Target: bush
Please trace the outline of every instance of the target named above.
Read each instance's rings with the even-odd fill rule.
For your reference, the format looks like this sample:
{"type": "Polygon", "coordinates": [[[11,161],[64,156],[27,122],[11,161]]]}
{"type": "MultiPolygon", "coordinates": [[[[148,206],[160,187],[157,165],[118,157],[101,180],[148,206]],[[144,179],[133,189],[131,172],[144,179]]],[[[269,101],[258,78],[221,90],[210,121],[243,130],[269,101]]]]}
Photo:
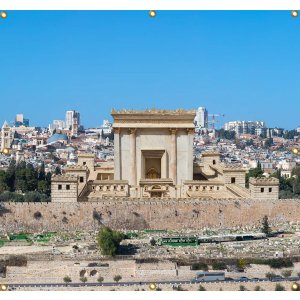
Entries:
{"type": "Polygon", "coordinates": [[[115,275],[117,276],[113,276],[115,277],[113,278],[115,282],[119,282],[122,278],[123,277],[119,275],[115,275]]]}
{"type": "Polygon", "coordinates": [[[225,270],[227,267],[226,263],[221,261],[222,262],[216,262],[218,261],[214,262],[213,262],[212,266],[213,270],[225,270]]]}
{"type": "Polygon", "coordinates": [[[267,264],[269,264],[271,268],[272,268],[276,269],[293,267],[294,266],[293,261],[287,258],[280,258],[278,259],[273,259],[267,260],[267,264]]]}
{"type": "Polygon", "coordinates": [[[6,261],[5,260],[5,265],[8,266],[27,266],[27,258],[25,256],[19,255],[10,255],[6,261]]]}
{"type": "Polygon", "coordinates": [[[283,272],[281,273],[283,277],[287,278],[291,276],[292,272],[291,270],[283,270],[285,271],[281,271],[283,272]]]}
{"type": "Polygon", "coordinates": [[[205,263],[193,263],[191,266],[191,270],[199,270],[208,271],[208,265],[205,263]]]}
{"type": "Polygon", "coordinates": [[[284,285],[283,287],[281,284],[277,283],[275,287],[275,291],[285,291],[284,285]]]}
{"type": "Polygon", "coordinates": [[[247,291],[246,287],[244,285],[240,285],[239,290],[240,291],[247,291]]]}
{"type": "Polygon", "coordinates": [[[204,288],[201,284],[198,289],[198,291],[206,291],[205,286],[204,288]]]}
{"type": "Polygon", "coordinates": [[[100,283],[104,281],[104,278],[100,276],[101,277],[98,277],[97,281],[100,283]]]}
{"type": "Polygon", "coordinates": [[[262,291],[262,290],[260,286],[256,286],[254,290],[255,291],[262,291]]]}
{"type": "Polygon", "coordinates": [[[69,276],[65,276],[63,279],[63,280],[65,283],[69,283],[73,281],[71,279],[69,276]]]}
{"type": "Polygon", "coordinates": [[[87,277],[82,277],[81,276],[80,281],[84,283],[87,282],[87,277]]]}

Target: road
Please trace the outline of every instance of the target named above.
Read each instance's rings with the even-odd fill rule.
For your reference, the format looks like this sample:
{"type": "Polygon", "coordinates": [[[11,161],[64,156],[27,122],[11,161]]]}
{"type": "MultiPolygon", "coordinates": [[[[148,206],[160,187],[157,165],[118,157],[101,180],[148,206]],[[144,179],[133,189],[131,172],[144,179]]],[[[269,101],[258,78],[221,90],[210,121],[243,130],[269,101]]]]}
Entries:
{"type": "MultiPolygon", "coordinates": [[[[35,287],[71,287],[69,288],[76,287],[86,287],[105,286],[109,286],[113,287],[122,286],[144,285],[148,285],[153,282],[148,281],[136,282],[120,282],[94,283],[90,283],[86,282],[86,283],[81,282],[77,283],[46,283],[20,283],[8,284],[9,288],[35,287]]],[[[278,278],[271,280],[266,278],[246,279],[230,279],[232,280],[225,279],[225,281],[196,281],[192,280],[186,281],[159,281],[155,282],[156,285],[160,285],[167,284],[174,285],[191,284],[208,283],[236,282],[242,283],[253,282],[277,282],[288,281],[292,282],[296,281],[300,281],[300,277],[290,277],[288,278],[278,278]]]]}

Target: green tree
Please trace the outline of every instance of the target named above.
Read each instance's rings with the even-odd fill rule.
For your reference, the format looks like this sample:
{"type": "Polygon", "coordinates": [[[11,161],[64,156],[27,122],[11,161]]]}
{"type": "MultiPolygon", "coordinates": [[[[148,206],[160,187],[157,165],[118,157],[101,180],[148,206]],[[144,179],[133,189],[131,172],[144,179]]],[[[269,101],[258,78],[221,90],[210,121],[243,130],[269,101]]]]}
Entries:
{"type": "Polygon", "coordinates": [[[120,243],[124,237],[125,236],[121,233],[116,231],[114,231],[107,227],[103,227],[99,232],[97,238],[98,244],[103,255],[114,256],[117,252],[120,243]]]}
{"type": "Polygon", "coordinates": [[[262,177],[263,173],[263,170],[262,170],[260,162],[259,161],[256,168],[254,168],[250,169],[248,173],[246,173],[246,179],[245,177],[246,181],[246,187],[249,187],[249,178],[253,177],[255,178],[262,177]]]}
{"type": "Polygon", "coordinates": [[[263,218],[262,223],[262,227],[261,231],[267,235],[268,236],[269,236],[271,232],[271,228],[270,228],[268,220],[268,216],[266,214],[263,218]]]}
{"type": "Polygon", "coordinates": [[[281,284],[277,283],[275,287],[275,291],[285,291],[284,285],[283,287],[281,284]]]}
{"type": "Polygon", "coordinates": [[[282,276],[284,276],[286,278],[287,278],[291,276],[292,272],[291,270],[284,270],[283,272],[282,270],[282,274],[281,272],[282,276]]]}
{"type": "Polygon", "coordinates": [[[82,277],[81,276],[80,281],[84,283],[87,282],[87,277],[82,277]]]}
{"type": "Polygon", "coordinates": [[[39,169],[38,176],[38,180],[40,181],[44,181],[46,178],[45,169],[45,165],[43,161],[42,164],[40,168],[39,169]]]}
{"type": "Polygon", "coordinates": [[[242,258],[238,260],[237,267],[240,271],[244,271],[244,270],[246,267],[246,263],[245,259],[242,258]]]}
{"type": "Polygon", "coordinates": [[[104,281],[104,278],[100,276],[97,278],[97,280],[100,284],[101,283],[104,281]]]}
{"type": "Polygon", "coordinates": [[[113,278],[115,282],[119,282],[122,278],[123,277],[119,275],[115,275],[117,276],[113,276],[115,277],[113,278]]]}
{"type": "Polygon", "coordinates": [[[63,279],[63,280],[65,283],[69,283],[73,281],[71,279],[69,276],[65,276],[63,279]]]}

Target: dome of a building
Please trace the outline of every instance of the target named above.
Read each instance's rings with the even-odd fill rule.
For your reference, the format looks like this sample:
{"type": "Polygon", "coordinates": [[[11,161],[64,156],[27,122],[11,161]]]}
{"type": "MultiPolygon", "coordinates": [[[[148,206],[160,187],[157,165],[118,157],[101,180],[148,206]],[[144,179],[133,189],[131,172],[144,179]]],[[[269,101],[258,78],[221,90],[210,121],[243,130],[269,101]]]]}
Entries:
{"type": "Polygon", "coordinates": [[[62,134],[57,133],[53,134],[50,138],[48,138],[47,142],[48,144],[60,141],[68,141],[68,138],[66,134],[62,134]]]}

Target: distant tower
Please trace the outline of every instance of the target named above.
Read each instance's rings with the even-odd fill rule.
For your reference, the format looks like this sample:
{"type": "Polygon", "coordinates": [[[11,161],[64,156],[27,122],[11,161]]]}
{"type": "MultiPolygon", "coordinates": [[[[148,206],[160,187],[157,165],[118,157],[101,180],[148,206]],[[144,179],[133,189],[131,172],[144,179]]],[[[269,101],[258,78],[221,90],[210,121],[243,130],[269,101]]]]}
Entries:
{"type": "Polygon", "coordinates": [[[20,141],[17,146],[16,157],[16,162],[19,163],[19,162],[24,161],[24,153],[22,149],[22,145],[20,141]]]}
{"type": "Polygon", "coordinates": [[[196,126],[202,128],[208,128],[208,111],[203,107],[199,107],[196,113],[195,122],[196,122],[196,126]]]}
{"type": "Polygon", "coordinates": [[[1,134],[1,150],[2,150],[6,148],[10,150],[13,139],[11,129],[7,122],[5,121],[2,127],[1,134]]]}
{"type": "Polygon", "coordinates": [[[66,114],[66,128],[69,129],[71,128],[72,132],[72,135],[76,136],[78,133],[78,129],[80,126],[80,113],[77,111],[73,110],[71,111],[67,111],[66,114]]]}

